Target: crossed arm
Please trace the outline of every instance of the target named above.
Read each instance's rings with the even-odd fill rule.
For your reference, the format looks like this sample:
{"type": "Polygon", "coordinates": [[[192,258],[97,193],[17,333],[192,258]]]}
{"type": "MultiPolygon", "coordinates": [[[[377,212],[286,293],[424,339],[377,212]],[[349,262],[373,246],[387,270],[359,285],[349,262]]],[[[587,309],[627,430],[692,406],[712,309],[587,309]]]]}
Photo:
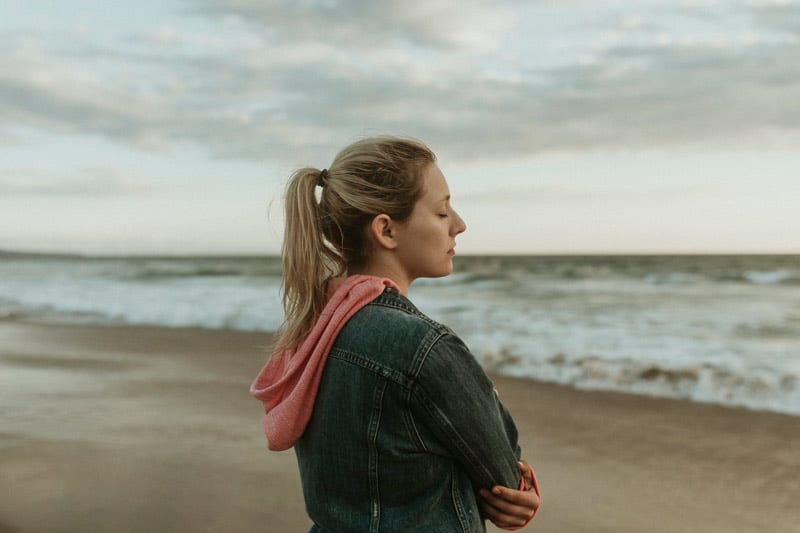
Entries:
{"type": "Polygon", "coordinates": [[[520,452],[517,431],[509,413],[500,402],[491,381],[461,340],[453,335],[446,335],[434,344],[420,369],[419,378],[413,399],[416,413],[441,442],[445,443],[473,481],[473,486],[482,487],[477,494],[477,502],[482,516],[501,528],[512,530],[525,526],[537,511],[540,503],[539,487],[533,470],[527,462],[518,462],[520,452]]]}

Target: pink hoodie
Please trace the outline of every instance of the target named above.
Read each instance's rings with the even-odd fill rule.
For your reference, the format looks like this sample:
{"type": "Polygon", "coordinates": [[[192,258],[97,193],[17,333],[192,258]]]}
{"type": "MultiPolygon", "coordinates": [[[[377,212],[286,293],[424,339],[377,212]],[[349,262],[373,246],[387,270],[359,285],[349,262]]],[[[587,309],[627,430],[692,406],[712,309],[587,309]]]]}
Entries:
{"type": "Polygon", "coordinates": [[[400,289],[391,279],[362,275],[329,279],[327,292],[328,300],[320,316],[309,334],[296,349],[282,351],[272,356],[255,379],[250,388],[250,393],[263,402],[265,410],[263,426],[270,450],[280,451],[292,447],[303,433],[311,416],[325,362],[331,347],[339,332],[352,315],[376,298],[388,287],[400,289]]]}

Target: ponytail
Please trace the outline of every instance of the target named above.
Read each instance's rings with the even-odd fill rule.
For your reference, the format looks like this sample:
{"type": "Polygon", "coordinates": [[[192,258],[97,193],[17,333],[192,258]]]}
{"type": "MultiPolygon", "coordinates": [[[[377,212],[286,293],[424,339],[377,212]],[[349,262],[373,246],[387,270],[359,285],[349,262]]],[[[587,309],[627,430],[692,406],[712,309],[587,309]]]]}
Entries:
{"type": "Polygon", "coordinates": [[[281,253],[283,274],[283,306],[286,317],[276,351],[294,348],[307,333],[313,321],[321,312],[325,303],[325,291],[327,279],[344,273],[344,261],[325,239],[323,235],[319,205],[316,199],[315,189],[320,180],[321,170],[307,167],[295,172],[291,177],[287,187],[285,203],[285,229],[281,253]]]}

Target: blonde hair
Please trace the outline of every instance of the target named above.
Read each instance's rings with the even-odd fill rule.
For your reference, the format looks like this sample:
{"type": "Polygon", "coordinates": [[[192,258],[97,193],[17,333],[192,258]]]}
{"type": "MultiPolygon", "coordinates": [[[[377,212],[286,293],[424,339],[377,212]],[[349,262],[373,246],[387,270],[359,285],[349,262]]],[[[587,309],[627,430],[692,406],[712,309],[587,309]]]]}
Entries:
{"type": "Polygon", "coordinates": [[[421,142],[411,139],[382,136],[359,140],[341,150],[327,170],[305,167],[294,172],[287,186],[285,202],[285,230],[281,253],[283,270],[282,287],[285,317],[276,351],[295,348],[307,334],[325,305],[327,280],[347,274],[348,269],[364,265],[369,259],[367,228],[372,219],[379,214],[388,214],[393,220],[402,221],[408,218],[422,192],[421,171],[436,160],[434,153],[421,142]],[[322,188],[318,202],[316,192],[318,184],[322,188]]]}

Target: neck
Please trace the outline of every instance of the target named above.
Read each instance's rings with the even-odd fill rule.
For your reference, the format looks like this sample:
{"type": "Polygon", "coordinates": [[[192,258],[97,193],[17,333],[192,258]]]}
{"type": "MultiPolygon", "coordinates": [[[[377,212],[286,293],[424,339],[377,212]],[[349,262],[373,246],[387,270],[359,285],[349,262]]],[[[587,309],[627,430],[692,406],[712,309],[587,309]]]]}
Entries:
{"type": "Polygon", "coordinates": [[[362,267],[354,268],[348,268],[347,275],[366,275],[384,278],[388,278],[395,282],[399,288],[402,295],[408,297],[408,289],[413,279],[409,279],[408,276],[393,264],[380,261],[372,261],[362,267]]]}

